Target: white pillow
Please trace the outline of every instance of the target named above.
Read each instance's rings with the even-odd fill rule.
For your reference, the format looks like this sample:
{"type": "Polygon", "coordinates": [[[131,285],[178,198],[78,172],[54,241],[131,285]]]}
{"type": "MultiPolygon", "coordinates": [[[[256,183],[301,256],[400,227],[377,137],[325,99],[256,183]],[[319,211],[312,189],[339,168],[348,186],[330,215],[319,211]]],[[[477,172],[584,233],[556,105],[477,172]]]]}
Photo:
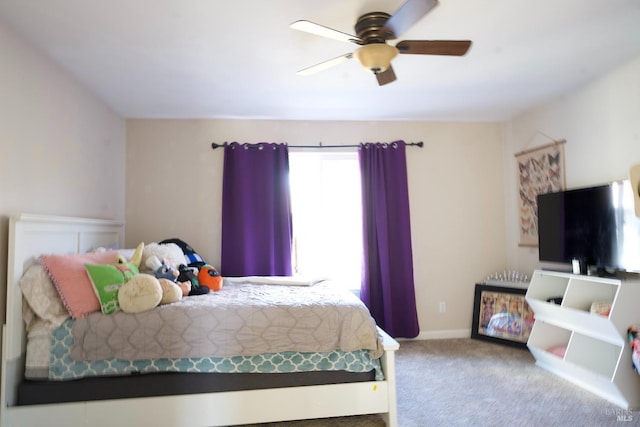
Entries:
{"type": "Polygon", "coordinates": [[[51,322],[56,327],[60,326],[70,315],[63,303],[55,287],[42,264],[34,264],[28,268],[19,281],[19,285],[26,301],[37,317],[45,321],[51,322]]]}

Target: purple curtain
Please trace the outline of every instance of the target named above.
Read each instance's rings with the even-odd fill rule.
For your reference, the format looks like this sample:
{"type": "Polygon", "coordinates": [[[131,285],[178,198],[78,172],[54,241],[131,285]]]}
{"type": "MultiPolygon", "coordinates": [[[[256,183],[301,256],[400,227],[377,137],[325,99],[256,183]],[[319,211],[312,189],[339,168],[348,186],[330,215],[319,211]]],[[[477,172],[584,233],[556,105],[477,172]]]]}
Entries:
{"type": "Polygon", "coordinates": [[[359,157],[362,181],[364,256],[361,297],[379,326],[392,336],[410,338],[416,337],[419,332],[415,298],[407,176],[405,146],[402,140],[390,144],[370,143],[359,145],[359,157]]]}
{"type": "Polygon", "coordinates": [[[289,182],[288,148],[286,144],[261,143],[257,144],[241,144],[235,143],[225,144],[224,161],[222,207],[222,233],[221,274],[228,277],[262,275],[285,276],[292,274],[291,255],[292,227],[289,182]]]}

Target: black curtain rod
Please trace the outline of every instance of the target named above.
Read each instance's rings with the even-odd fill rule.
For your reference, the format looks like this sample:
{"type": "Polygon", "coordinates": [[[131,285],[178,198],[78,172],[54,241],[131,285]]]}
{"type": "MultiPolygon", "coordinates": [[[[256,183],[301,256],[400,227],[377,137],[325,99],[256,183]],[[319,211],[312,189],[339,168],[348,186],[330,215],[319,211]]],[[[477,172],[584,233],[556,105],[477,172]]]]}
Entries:
{"type": "MultiPolygon", "coordinates": [[[[310,146],[304,145],[303,146],[297,145],[288,145],[289,148],[357,148],[361,145],[324,145],[320,142],[319,145],[314,145],[310,146]]],[[[410,146],[416,146],[422,148],[424,144],[421,140],[420,142],[415,142],[405,143],[405,145],[410,146]]],[[[214,142],[211,145],[212,149],[223,148],[227,143],[220,144],[214,142]]]]}

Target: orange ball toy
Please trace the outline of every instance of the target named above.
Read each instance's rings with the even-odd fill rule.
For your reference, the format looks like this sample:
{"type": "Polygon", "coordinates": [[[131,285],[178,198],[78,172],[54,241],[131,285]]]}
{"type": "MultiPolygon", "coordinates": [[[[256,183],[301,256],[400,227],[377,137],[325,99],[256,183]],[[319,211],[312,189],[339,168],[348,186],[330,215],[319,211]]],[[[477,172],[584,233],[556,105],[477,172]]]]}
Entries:
{"type": "Polygon", "coordinates": [[[201,267],[198,273],[198,281],[201,286],[206,286],[212,291],[218,291],[222,289],[223,283],[223,279],[218,271],[212,266],[207,264],[201,267]]]}

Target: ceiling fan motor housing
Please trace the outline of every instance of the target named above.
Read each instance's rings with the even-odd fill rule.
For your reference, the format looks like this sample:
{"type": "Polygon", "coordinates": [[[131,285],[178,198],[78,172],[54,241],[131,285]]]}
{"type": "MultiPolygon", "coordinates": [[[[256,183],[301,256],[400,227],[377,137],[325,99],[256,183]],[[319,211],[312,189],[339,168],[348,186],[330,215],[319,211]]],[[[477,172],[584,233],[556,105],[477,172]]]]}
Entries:
{"type": "Polygon", "coordinates": [[[370,12],[359,17],[355,25],[355,29],[357,36],[361,39],[362,47],[357,50],[354,54],[364,68],[368,69],[375,74],[383,72],[389,68],[391,59],[395,57],[398,52],[396,48],[386,44],[386,40],[396,36],[384,26],[391,15],[384,12],[370,12]]]}
{"type": "Polygon", "coordinates": [[[387,39],[395,38],[395,35],[389,30],[384,28],[387,20],[392,16],[384,12],[370,12],[359,17],[355,25],[356,34],[363,42],[363,44],[378,43],[385,43],[387,39]]]}

